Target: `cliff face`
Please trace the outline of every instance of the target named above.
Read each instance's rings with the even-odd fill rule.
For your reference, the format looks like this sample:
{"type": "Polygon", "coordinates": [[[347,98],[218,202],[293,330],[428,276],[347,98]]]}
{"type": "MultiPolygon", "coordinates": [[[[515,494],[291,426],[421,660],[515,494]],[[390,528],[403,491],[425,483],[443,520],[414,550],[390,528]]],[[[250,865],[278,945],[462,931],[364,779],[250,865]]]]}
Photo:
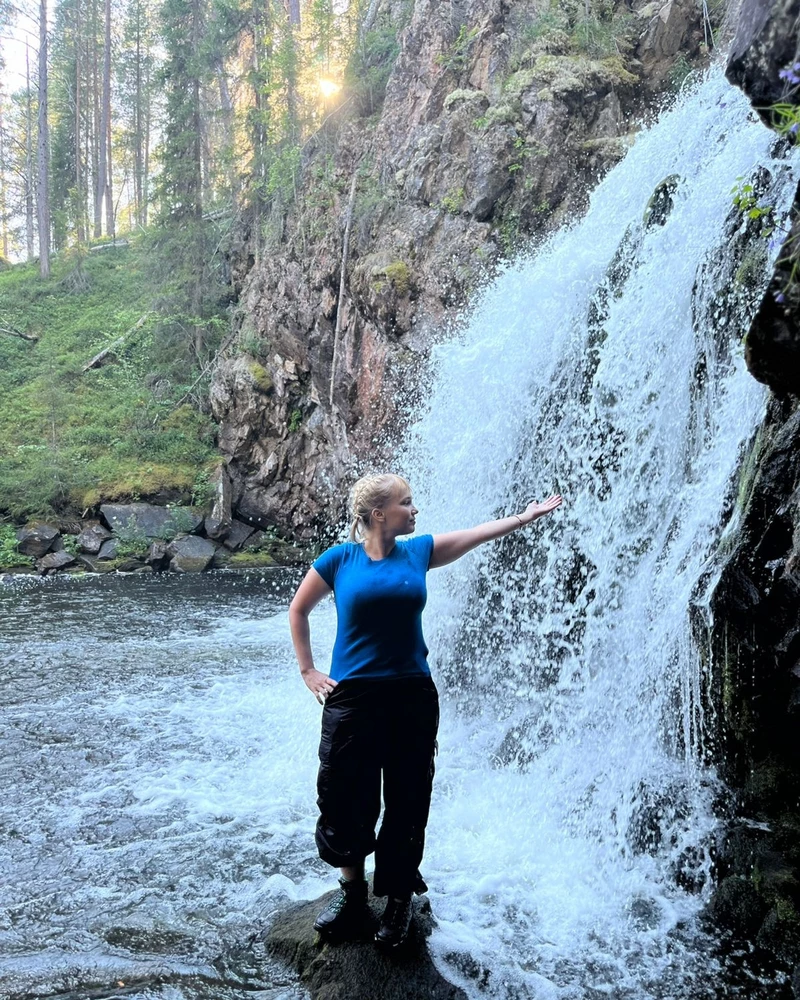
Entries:
{"type": "MultiPolygon", "coordinates": [[[[719,886],[710,913],[736,934],[794,967],[795,992],[800,995],[800,750],[797,737],[800,712],[800,288],[797,275],[800,198],[796,196],[791,225],[770,285],[744,342],[749,371],[772,390],[767,415],[743,468],[739,492],[738,527],[711,600],[713,623],[707,643],[714,710],[719,722],[719,750],[724,776],[735,792],[728,831],[718,859],[719,886]]],[[[787,75],[800,58],[798,0],[745,0],[730,56],[727,76],[744,90],[768,125],[781,124],[773,106],[783,103],[795,108],[800,102],[800,90],[787,75]]]]}
{"type": "Polygon", "coordinates": [[[609,5],[604,20],[581,25],[582,3],[543,17],[531,3],[504,0],[394,1],[381,4],[375,27],[384,39],[398,35],[399,47],[379,112],[369,94],[355,86],[305,149],[299,198],[266,240],[251,232],[252,259],[239,269],[241,311],[238,344],[218,367],[211,393],[238,516],[262,526],[272,524],[297,537],[313,537],[320,522],[330,521],[360,466],[379,466],[403,430],[401,412],[424,387],[425,362],[434,334],[457,316],[478,283],[521,243],[583,210],[591,187],[624,153],[630,134],[670,86],[703,57],[701,8],[691,0],[609,5]],[[352,208],[348,258],[340,295],[344,232],[352,208]]]}

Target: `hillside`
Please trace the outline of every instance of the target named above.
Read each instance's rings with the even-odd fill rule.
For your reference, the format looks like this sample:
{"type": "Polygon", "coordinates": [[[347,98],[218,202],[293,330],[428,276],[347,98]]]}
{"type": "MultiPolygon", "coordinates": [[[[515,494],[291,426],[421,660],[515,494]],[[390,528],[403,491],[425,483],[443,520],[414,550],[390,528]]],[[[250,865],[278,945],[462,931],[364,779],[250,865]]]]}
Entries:
{"type": "Polygon", "coordinates": [[[0,515],[19,521],[35,515],[75,516],[104,501],[147,497],[164,501],[187,500],[202,490],[215,455],[214,424],[195,407],[186,366],[171,362],[164,323],[154,310],[154,296],[146,243],[140,240],[121,247],[98,248],[80,256],[64,254],[55,260],[52,280],[42,283],[34,265],[16,265],[0,273],[0,483],[0,515]],[[114,344],[103,365],[85,370],[87,363],[114,344]]]}

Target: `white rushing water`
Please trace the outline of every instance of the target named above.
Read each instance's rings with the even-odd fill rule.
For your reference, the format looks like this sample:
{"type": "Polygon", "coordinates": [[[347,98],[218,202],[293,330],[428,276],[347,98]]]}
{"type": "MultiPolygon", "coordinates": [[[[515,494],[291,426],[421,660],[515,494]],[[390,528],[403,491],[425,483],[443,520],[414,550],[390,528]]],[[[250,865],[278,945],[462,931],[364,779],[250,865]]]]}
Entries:
{"type": "MultiPolygon", "coordinates": [[[[741,343],[748,301],[766,275],[765,244],[730,219],[732,185],[759,172],[767,200],[785,211],[798,173],[796,160],[772,160],[773,137],[717,72],[644,134],[595,192],[587,217],[489,286],[462,335],[438,348],[427,410],[418,416],[403,460],[421,510],[418,531],[443,531],[518,509],[528,497],[563,492],[565,506],[549,519],[431,575],[425,626],[444,705],[425,872],[438,925],[431,942],[439,967],[474,996],[513,1000],[714,997],[728,988],[693,921],[708,893],[716,779],[703,760],[709,729],[702,712],[700,663],[689,628],[692,596],[732,510],[736,467],[763,410],[764,392],[744,370],[741,343]],[[642,218],[655,187],[675,174],[671,211],[645,229],[642,218]]],[[[257,933],[286,900],[315,897],[334,880],[313,849],[319,709],[298,678],[285,622],[291,579],[224,574],[203,578],[19,581],[0,588],[0,787],[0,996],[112,997],[118,980],[127,999],[286,1000],[300,996],[291,979],[256,952],[257,933]]],[[[328,660],[335,613],[329,602],[311,620],[318,660],[328,660]]]]}
{"type": "Polygon", "coordinates": [[[451,706],[427,854],[439,926],[432,943],[443,970],[472,992],[507,997],[681,996],[709,962],[708,945],[686,930],[707,895],[716,779],[705,765],[700,659],[690,632],[690,602],[732,509],[736,470],[765,406],[765,391],[745,371],[741,341],[765,275],[766,240],[750,236],[732,208],[731,187],[759,175],[768,202],[784,214],[797,184],[797,159],[773,161],[774,136],[755,120],[746,100],[716,72],[650,129],[594,192],[588,215],[530,258],[510,267],[485,292],[461,336],[437,349],[429,405],[414,428],[403,464],[415,491],[419,532],[447,530],[523,509],[526,499],[561,492],[565,506],[545,522],[433,574],[427,620],[433,663],[444,681],[451,706]],[[642,221],[652,194],[669,177],[671,208],[663,217],[642,221]]]}

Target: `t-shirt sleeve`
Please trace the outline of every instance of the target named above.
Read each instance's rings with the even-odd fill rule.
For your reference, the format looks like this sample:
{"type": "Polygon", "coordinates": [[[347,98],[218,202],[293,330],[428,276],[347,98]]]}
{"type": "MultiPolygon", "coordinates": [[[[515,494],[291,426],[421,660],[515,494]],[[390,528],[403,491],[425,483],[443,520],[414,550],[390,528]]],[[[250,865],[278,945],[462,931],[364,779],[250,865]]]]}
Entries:
{"type": "Polygon", "coordinates": [[[415,560],[423,572],[427,572],[433,552],[434,544],[434,540],[433,535],[428,534],[426,535],[416,536],[409,540],[408,544],[413,551],[415,560]]]}
{"type": "Polygon", "coordinates": [[[312,565],[329,587],[333,589],[336,574],[341,564],[342,558],[342,546],[338,545],[329,549],[317,558],[312,565]]]}

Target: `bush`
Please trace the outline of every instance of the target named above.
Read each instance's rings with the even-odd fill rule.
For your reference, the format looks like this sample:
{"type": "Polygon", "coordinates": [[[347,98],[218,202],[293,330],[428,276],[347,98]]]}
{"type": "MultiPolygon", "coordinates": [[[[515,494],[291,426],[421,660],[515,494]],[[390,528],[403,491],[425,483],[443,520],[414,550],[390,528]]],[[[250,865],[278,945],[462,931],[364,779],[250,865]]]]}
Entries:
{"type": "Polygon", "coordinates": [[[12,525],[0,524],[0,569],[6,569],[34,565],[33,559],[20,553],[17,548],[16,531],[12,525]]]}

